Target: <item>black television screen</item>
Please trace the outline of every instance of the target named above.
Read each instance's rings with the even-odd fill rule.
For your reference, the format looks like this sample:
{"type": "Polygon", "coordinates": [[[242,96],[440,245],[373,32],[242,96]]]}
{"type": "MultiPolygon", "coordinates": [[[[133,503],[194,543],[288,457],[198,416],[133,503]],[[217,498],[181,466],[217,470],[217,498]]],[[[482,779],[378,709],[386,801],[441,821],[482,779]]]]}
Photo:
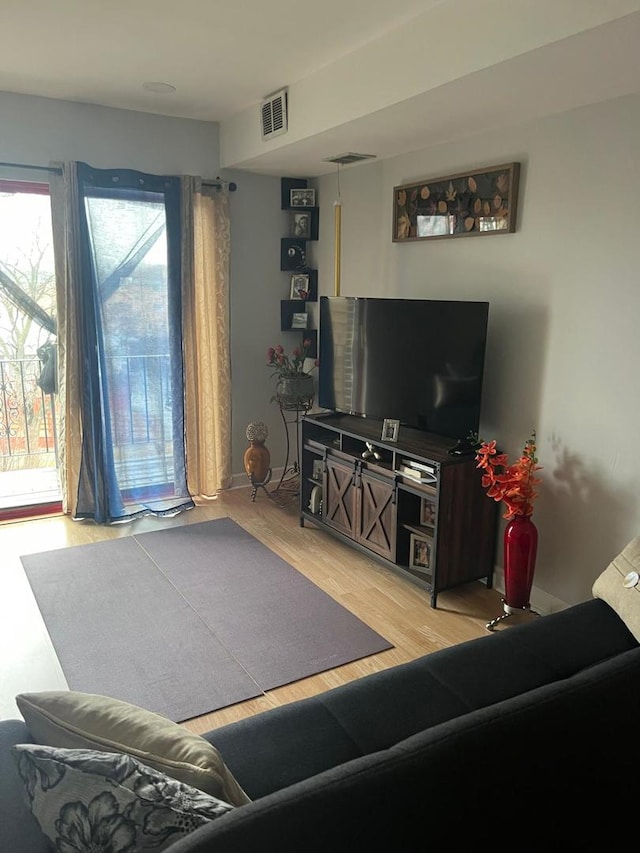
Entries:
{"type": "Polygon", "coordinates": [[[320,298],[318,402],[322,408],[382,420],[386,418],[397,419],[405,425],[454,439],[464,439],[472,432],[478,433],[479,425],[489,304],[485,302],[356,297],[324,297],[320,298]]]}

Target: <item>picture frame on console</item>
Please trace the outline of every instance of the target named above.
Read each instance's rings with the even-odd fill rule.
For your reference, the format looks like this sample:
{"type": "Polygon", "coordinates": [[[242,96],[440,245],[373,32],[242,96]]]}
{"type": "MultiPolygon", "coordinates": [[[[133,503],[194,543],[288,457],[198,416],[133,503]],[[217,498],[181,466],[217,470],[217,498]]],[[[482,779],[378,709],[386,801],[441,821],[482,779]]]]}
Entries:
{"type": "Polygon", "coordinates": [[[386,441],[395,442],[398,440],[400,421],[396,419],[384,419],[383,423],[381,439],[386,441]]]}
{"type": "Polygon", "coordinates": [[[420,515],[420,526],[434,527],[435,523],[435,518],[436,508],[435,501],[430,498],[421,498],[420,515]]]}
{"type": "Polygon", "coordinates": [[[431,570],[431,557],[433,540],[429,537],[425,537],[412,533],[410,536],[410,543],[409,564],[410,568],[420,570],[425,572],[431,570]]]}

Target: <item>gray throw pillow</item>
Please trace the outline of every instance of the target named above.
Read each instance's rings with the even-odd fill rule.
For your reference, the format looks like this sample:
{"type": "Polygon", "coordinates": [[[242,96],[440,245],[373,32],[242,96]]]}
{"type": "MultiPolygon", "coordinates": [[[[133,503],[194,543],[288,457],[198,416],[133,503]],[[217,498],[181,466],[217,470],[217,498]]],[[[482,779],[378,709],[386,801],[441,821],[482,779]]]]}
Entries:
{"type": "Polygon", "coordinates": [[[182,837],[231,810],[233,806],[143,764],[127,754],[106,753],[83,749],[74,750],[27,744],[12,747],[28,806],[55,850],[64,853],[74,850],[152,851],[162,851],[182,837]]]}

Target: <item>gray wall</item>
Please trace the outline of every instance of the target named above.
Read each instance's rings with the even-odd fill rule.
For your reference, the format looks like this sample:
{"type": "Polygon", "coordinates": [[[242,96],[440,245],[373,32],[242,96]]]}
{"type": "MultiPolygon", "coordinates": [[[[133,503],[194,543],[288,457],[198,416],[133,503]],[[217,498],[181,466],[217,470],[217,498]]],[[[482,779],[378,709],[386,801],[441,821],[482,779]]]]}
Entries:
{"type": "MultiPolygon", "coordinates": [[[[491,306],[481,436],[496,439],[513,458],[534,427],[537,431],[543,482],[533,516],[540,533],[533,605],[546,612],[590,597],[593,580],[629,540],[640,533],[640,454],[638,450],[640,339],[637,330],[640,306],[637,194],[640,186],[640,96],[630,96],[388,160],[341,169],[340,179],[343,208],[342,294],[490,300],[491,306]],[[396,244],[391,241],[392,187],[404,183],[512,161],[522,162],[517,234],[396,244]]],[[[336,176],[320,178],[321,234],[331,234],[336,176]]],[[[320,293],[333,293],[333,242],[325,238],[320,247],[320,293]]]]}

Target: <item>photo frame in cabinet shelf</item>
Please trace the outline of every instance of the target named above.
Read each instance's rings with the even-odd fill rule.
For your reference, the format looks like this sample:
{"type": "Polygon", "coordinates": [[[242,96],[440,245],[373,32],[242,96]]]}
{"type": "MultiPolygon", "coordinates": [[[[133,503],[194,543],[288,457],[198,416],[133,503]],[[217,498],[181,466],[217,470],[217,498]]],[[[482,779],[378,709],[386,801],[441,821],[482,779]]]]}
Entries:
{"type": "Polygon", "coordinates": [[[427,497],[422,497],[420,507],[420,517],[419,521],[420,525],[433,528],[435,526],[436,508],[435,498],[427,497]]]}
{"type": "Polygon", "coordinates": [[[427,573],[431,573],[432,553],[433,541],[431,537],[418,535],[411,532],[410,538],[409,567],[416,570],[427,573]]]}
{"type": "Polygon", "coordinates": [[[321,481],[323,477],[324,467],[324,463],[323,459],[319,458],[313,460],[312,467],[312,479],[317,481],[321,481]]]}

